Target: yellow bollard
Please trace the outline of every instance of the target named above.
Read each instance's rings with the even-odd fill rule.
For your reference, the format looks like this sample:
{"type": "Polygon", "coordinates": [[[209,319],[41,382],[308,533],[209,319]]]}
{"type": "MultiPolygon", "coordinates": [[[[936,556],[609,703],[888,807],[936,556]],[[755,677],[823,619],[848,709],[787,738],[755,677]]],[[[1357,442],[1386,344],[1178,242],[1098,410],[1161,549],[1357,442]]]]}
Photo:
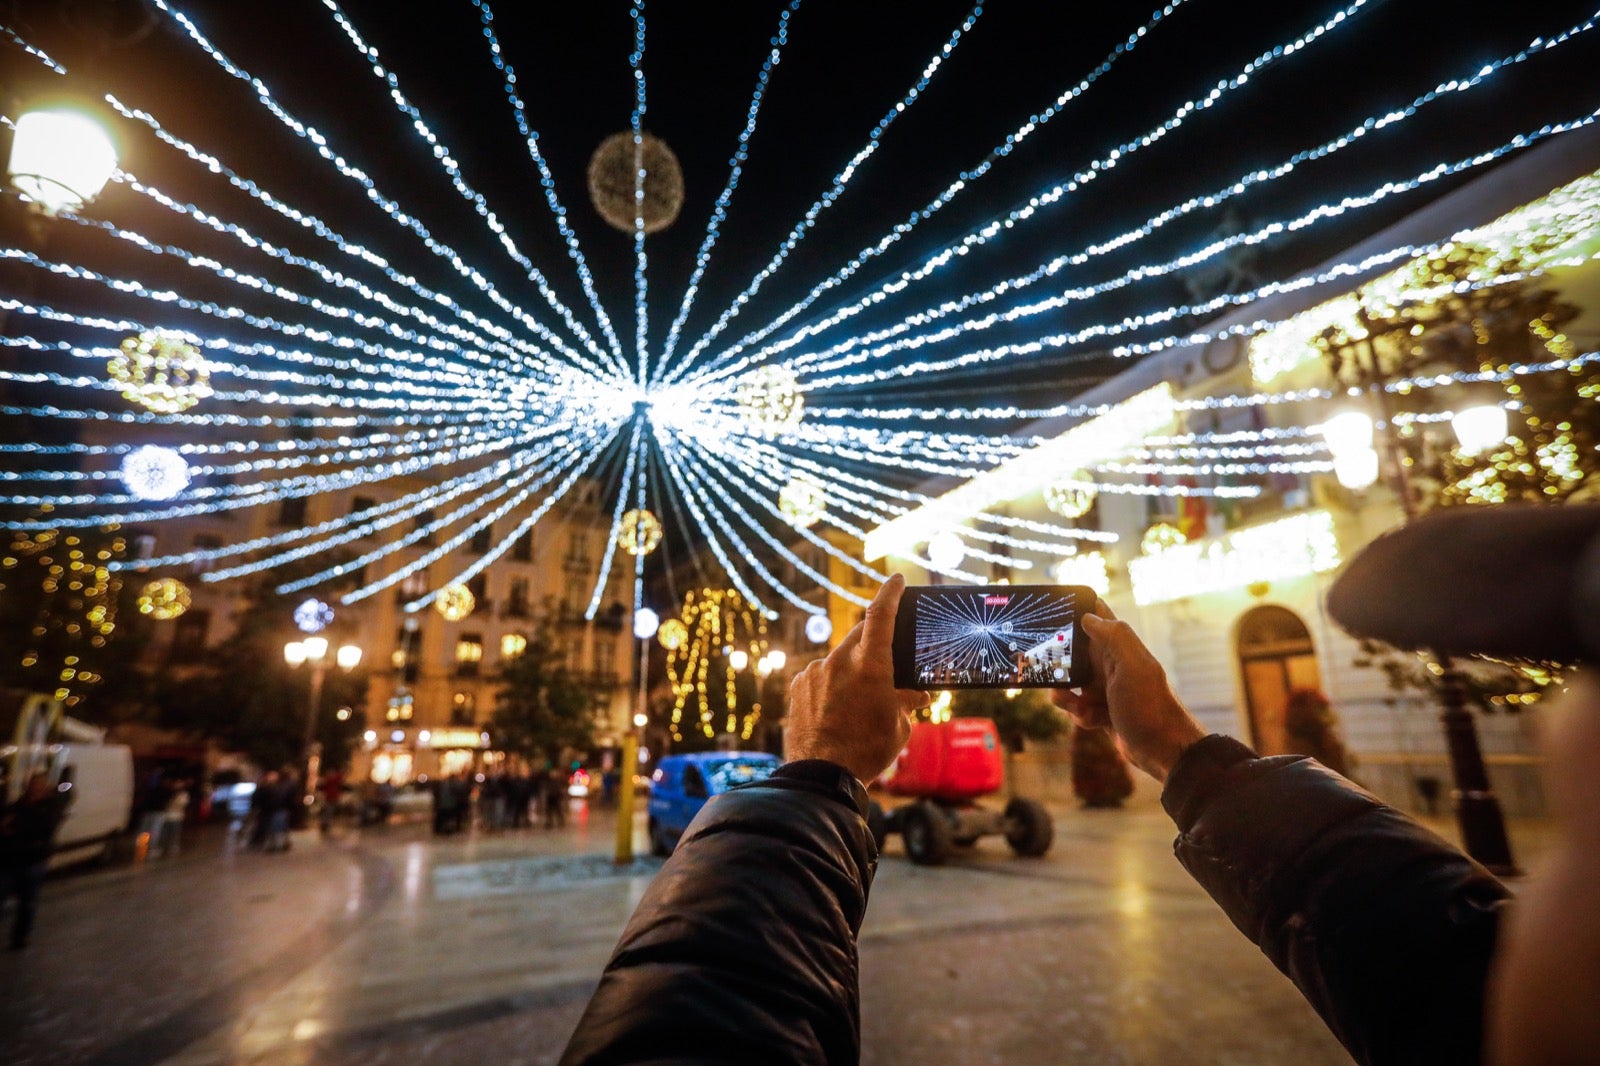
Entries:
{"type": "Polygon", "coordinates": [[[618,864],[632,863],[634,857],[633,846],[634,824],[634,778],[637,770],[638,738],[636,732],[629,732],[624,739],[620,772],[621,778],[617,801],[614,862],[618,864]]]}
{"type": "Polygon", "coordinates": [[[150,842],[150,833],[141,831],[136,838],[133,860],[135,865],[141,864],[147,859],[150,842]]]}

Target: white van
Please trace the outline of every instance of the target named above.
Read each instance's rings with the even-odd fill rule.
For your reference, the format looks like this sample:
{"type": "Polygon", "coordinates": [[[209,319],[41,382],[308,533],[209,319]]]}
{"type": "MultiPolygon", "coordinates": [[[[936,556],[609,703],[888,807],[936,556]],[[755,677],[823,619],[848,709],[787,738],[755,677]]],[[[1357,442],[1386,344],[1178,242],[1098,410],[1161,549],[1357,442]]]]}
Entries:
{"type": "Polygon", "coordinates": [[[0,802],[14,802],[33,773],[43,769],[57,789],[68,794],[68,806],[49,865],[52,869],[91,859],[109,857],[118,836],[127,828],[131,816],[134,788],[131,750],[123,745],[105,744],[103,731],[65,716],[60,704],[43,696],[30,695],[14,700],[0,700],[0,802]]]}

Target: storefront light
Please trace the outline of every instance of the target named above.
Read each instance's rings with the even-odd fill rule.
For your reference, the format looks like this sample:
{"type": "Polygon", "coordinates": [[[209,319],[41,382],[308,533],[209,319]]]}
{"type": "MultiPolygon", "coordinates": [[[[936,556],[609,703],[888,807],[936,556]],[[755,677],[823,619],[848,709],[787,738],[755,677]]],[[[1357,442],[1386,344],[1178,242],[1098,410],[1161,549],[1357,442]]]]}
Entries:
{"type": "Polygon", "coordinates": [[[1508,418],[1506,410],[1497,403],[1467,408],[1452,415],[1451,424],[1463,454],[1471,456],[1480,455],[1505,441],[1508,430],[1508,418]]]}
{"type": "Polygon", "coordinates": [[[1237,530],[1218,538],[1171,547],[1159,554],[1129,560],[1129,571],[1134,599],[1139,606],[1166,602],[1191,596],[1244,588],[1255,583],[1297,578],[1338,568],[1341,558],[1332,515],[1324,509],[1290,516],[1258,526],[1237,530]]]}

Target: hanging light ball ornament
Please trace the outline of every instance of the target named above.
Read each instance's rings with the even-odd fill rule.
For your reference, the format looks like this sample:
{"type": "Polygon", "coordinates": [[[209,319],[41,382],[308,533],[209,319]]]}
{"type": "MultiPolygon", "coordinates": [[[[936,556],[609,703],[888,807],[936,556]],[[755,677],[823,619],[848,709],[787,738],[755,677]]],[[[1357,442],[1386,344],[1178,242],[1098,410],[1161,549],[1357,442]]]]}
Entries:
{"type": "Polygon", "coordinates": [[[644,233],[653,234],[671,225],[677,217],[684,198],[683,174],[677,157],[665,143],[651,134],[625,131],[605,139],[591,157],[587,172],[588,189],[595,211],[611,226],[630,235],[635,232],[637,219],[642,218],[644,233]],[[640,169],[645,173],[642,183],[643,200],[636,202],[636,193],[641,187],[638,177],[640,169]]]}
{"type": "Polygon", "coordinates": [[[1093,507],[1097,494],[1095,489],[1076,481],[1069,480],[1047,486],[1044,492],[1044,500],[1048,509],[1059,516],[1071,520],[1081,518],[1093,507]]]}
{"type": "Polygon", "coordinates": [[[934,535],[927,543],[927,556],[937,569],[945,571],[953,570],[958,567],[966,556],[966,547],[960,536],[952,531],[946,530],[934,535]]]}
{"type": "Polygon", "coordinates": [[[769,365],[757,369],[745,377],[734,393],[740,416],[757,432],[770,435],[789,431],[798,426],[803,415],[804,401],[796,375],[785,366],[769,365]]]}
{"type": "Polygon", "coordinates": [[[621,518],[616,537],[617,544],[623,551],[632,556],[649,555],[662,540],[663,530],[660,522],[650,510],[635,509],[627,511],[621,518]]]}
{"type": "Polygon", "coordinates": [[[657,639],[664,648],[669,651],[677,651],[687,640],[689,635],[686,625],[680,620],[676,618],[669,618],[661,623],[657,631],[657,639]]]}
{"type": "Polygon", "coordinates": [[[805,623],[805,634],[808,640],[815,644],[823,644],[830,640],[833,633],[833,624],[826,614],[812,614],[805,623]]]}
{"type": "Polygon", "coordinates": [[[334,615],[333,609],[325,603],[315,598],[308,598],[295,609],[293,618],[297,628],[306,633],[317,633],[324,629],[333,621],[334,615]]]}
{"type": "Polygon", "coordinates": [[[150,582],[143,587],[137,600],[139,612],[158,620],[173,620],[184,614],[191,605],[191,593],[183,582],[174,578],[160,578],[150,582]]]}
{"type": "Polygon", "coordinates": [[[1156,523],[1148,528],[1141,539],[1141,550],[1146,556],[1154,555],[1173,547],[1187,543],[1187,537],[1180,529],[1168,523],[1156,523]]]}
{"type": "Polygon", "coordinates": [[[778,501],[780,511],[790,524],[799,529],[809,528],[817,523],[826,513],[826,497],[821,485],[811,478],[803,476],[790,481],[780,492],[778,501]]]}
{"type": "Polygon", "coordinates": [[[475,596],[465,584],[451,584],[442,589],[436,597],[434,605],[436,609],[447,621],[458,622],[468,617],[476,607],[475,596]]]}
{"type": "Polygon", "coordinates": [[[214,392],[209,385],[209,366],[197,348],[175,333],[162,330],[147,330],[125,340],[107,366],[109,377],[120,386],[123,397],[156,413],[171,414],[186,410],[214,392]]]}
{"type": "Polygon", "coordinates": [[[139,447],[124,457],[120,467],[120,476],[130,494],[142,500],[168,500],[174,498],[188,486],[191,478],[188,464],[179,453],[170,448],[148,445],[139,447]]]}

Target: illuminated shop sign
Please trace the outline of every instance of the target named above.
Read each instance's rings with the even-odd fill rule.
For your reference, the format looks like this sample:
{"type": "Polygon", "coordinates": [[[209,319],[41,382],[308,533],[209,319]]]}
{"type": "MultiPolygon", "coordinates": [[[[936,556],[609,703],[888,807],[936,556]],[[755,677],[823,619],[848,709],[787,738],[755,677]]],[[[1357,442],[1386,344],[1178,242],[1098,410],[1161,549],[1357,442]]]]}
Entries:
{"type": "Polygon", "coordinates": [[[1158,554],[1130,560],[1129,569],[1134,599],[1138,605],[1156,604],[1195,595],[1241,588],[1254,583],[1301,577],[1334,569],[1341,563],[1332,514],[1318,509],[1229,533],[1221,537],[1169,547],[1158,554]]]}

